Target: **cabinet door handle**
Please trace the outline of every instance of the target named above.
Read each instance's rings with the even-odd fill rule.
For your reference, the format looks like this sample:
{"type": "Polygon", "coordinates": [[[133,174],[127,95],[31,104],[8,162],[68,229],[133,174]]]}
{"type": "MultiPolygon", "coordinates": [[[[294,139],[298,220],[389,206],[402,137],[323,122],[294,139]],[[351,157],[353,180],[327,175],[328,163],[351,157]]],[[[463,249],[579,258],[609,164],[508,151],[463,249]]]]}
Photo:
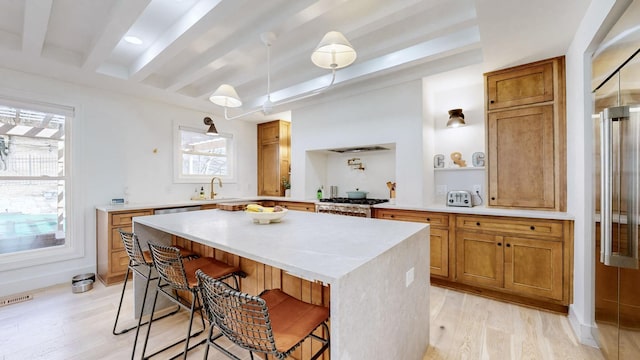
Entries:
{"type": "Polygon", "coordinates": [[[390,218],[394,218],[396,217],[392,214],[391,213],[390,218]]]}
{"type": "Polygon", "coordinates": [[[503,243],[499,242],[498,241],[497,246],[501,246],[502,244],[503,243]]]}
{"type": "Polygon", "coordinates": [[[494,100],[490,100],[490,103],[493,104],[496,102],[494,100]]]}
{"type": "Polygon", "coordinates": [[[477,221],[476,226],[480,226],[481,225],[479,221],[478,223],[477,221]]]}
{"type": "Polygon", "coordinates": [[[531,230],[535,230],[535,226],[531,226],[530,228],[531,230]]]}
{"type": "Polygon", "coordinates": [[[506,246],[507,247],[511,247],[511,244],[507,243],[506,246]]]}
{"type": "Polygon", "coordinates": [[[491,197],[491,200],[495,200],[495,197],[491,197]]]}
{"type": "Polygon", "coordinates": [[[426,221],[431,221],[430,218],[426,218],[426,221]]]}

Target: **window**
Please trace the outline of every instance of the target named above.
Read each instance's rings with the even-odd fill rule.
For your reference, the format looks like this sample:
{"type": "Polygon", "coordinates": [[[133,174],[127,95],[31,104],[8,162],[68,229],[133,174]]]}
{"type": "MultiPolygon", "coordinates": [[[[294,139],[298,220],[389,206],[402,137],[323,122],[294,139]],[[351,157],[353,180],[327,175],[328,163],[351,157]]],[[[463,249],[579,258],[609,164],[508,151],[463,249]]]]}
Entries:
{"type": "Polygon", "coordinates": [[[42,106],[33,106],[39,110],[10,106],[0,98],[0,256],[9,254],[48,248],[64,247],[66,243],[66,195],[67,172],[66,165],[66,130],[69,118],[65,115],[51,111],[42,111],[42,106]]]}
{"type": "Polygon", "coordinates": [[[175,160],[176,178],[176,182],[198,182],[209,181],[211,177],[216,176],[226,180],[232,180],[234,176],[233,150],[233,136],[229,134],[207,135],[204,129],[195,129],[182,126],[178,126],[176,143],[179,147],[175,160]]]}

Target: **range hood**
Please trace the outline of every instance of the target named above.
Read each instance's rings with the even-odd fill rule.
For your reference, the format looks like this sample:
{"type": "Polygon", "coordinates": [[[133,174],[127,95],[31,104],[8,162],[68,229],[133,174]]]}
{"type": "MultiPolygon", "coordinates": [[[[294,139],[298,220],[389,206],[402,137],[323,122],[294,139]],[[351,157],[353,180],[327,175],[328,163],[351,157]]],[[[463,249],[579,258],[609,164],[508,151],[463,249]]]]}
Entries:
{"type": "Polygon", "coordinates": [[[377,145],[372,145],[374,146],[367,146],[349,147],[333,149],[329,149],[328,151],[339,153],[357,153],[373,151],[390,150],[390,148],[377,145]]]}

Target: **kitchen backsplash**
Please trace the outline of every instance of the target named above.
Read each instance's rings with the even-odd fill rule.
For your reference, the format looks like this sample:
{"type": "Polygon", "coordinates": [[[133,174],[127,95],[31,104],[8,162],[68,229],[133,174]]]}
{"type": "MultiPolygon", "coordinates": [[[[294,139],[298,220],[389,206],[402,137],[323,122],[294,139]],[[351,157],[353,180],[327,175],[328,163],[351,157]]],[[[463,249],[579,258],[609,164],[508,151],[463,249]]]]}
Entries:
{"type": "Polygon", "coordinates": [[[324,185],[325,189],[325,197],[329,197],[329,186],[333,185],[338,186],[338,197],[346,197],[346,192],[357,190],[368,192],[367,198],[389,198],[389,190],[386,184],[388,181],[395,182],[396,161],[396,153],[395,149],[386,150],[372,151],[357,153],[331,154],[327,155],[326,168],[326,183],[318,185],[324,185]]]}

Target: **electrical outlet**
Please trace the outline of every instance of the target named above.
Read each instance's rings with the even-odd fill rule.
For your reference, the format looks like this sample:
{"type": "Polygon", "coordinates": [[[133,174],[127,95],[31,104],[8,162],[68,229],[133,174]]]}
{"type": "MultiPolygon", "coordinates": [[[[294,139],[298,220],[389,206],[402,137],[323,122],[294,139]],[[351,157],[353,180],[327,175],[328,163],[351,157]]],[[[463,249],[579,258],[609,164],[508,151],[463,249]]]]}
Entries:
{"type": "Polygon", "coordinates": [[[436,194],[439,195],[446,195],[447,193],[447,185],[437,185],[436,190],[436,194]]]}
{"type": "Polygon", "coordinates": [[[406,279],[405,277],[406,283],[406,287],[409,287],[414,280],[415,276],[414,271],[414,267],[411,267],[406,273],[406,279]]]}
{"type": "Polygon", "coordinates": [[[481,185],[477,184],[475,185],[473,185],[473,189],[474,193],[473,195],[481,194],[481,185]]]}

